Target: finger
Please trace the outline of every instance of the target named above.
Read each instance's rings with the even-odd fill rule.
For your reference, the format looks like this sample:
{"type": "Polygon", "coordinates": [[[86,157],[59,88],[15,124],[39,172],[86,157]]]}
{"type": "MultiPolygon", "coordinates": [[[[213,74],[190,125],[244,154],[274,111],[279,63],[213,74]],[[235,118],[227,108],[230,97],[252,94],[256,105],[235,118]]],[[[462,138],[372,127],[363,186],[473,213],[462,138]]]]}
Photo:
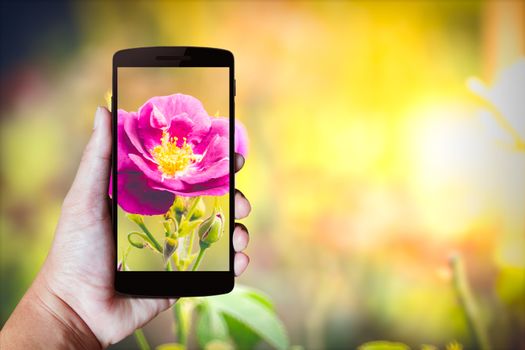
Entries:
{"type": "Polygon", "coordinates": [[[101,199],[106,198],[108,186],[111,155],[111,114],[105,107],[98,107],[95,116],[93,133],[84,151],[81,162],[74,181],[70,190],[66,198],[76,204],[84,203],[86,205],[91,205],[95,202],[105,202],[101,199]]]}
{"type": "Polygon", "coordinates": [[[233,243],[234,249],[236,252],[240,252],[244,250],[245,250],[248,245],[249,241],[249,234],[247,229],[246,226],[240,223],[236,223],[235,226],[233,236],[233,243]]]}
{"type": "Polygon", "coordinates": [[[241,252],[235,254],[234,264],[234,268],[235,276],[239,276],[240,275],[244,272],[247,267],[249,263],[249,257],[245,254],[241,252]]]}
{"type": "Polygon", "coordinates": [[[248,216],[251,210],[251,206],[249,202],[246,198],[243,193],[236,189],[235,198],[235,217],[236,219],[240,219],[244,218],[248,216]]]}
{"type": "Polygon", "coordinates": [[[245,163],[245,159],[241,154],[237,153],[235,153],[235,160],[234,158],[235,166],[235,172],[237,172],[241,170],[245,163]]]}

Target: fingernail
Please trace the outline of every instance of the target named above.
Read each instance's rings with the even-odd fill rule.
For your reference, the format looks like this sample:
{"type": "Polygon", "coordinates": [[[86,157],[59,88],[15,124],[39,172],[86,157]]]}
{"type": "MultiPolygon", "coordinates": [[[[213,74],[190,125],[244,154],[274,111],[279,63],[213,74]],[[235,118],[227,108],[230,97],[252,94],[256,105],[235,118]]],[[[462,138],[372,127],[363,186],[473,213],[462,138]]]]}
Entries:
{"type": "Polygon", "coordinates": [[[101,111],[101,107],[99,106],[98,106],[96,111],[95,114],[93,128],[94,131],[96,129],[99,123],[100,115],[101,111]]]}
{"type": "MultiPolygon", "coordinates": [[[[233,237],[233,243],[234,249],[236,252],[240,252],[246,249],[248,244],[249,238],[249,237],[248,233],[238,226],[235,229],[233,237]]],[[[239,225],[241,224],[236,224],[239,225]]]]}
{"type": "Polygon", "coordinates": [[[236,163],[236,168],[238,169],[242,168],[245,162],[245,160],[243,156],[242,155],[238,155],[235,159],[237,164],[236,163]]]}
{"type": "Polygon", "coordinates": [[[237,253],[235,258],[234,261],[234,272],[236,276],[238,276],[242,274],[245,270],[249,263],[249,258],[246,254],[242,253],[237,253]]]}

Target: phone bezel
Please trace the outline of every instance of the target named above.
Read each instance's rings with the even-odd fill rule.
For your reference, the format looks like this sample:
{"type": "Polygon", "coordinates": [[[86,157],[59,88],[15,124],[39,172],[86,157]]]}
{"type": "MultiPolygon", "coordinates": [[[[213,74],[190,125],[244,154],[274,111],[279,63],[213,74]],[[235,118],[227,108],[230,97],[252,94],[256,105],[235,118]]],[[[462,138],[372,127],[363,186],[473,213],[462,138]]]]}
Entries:
{"type": "Polygon", "coordinates": [[[234,198],[235,178],[234,159],[235,111],[234,98],[235,94],[234,61],[233,54],[227,50],[214,48],[192,47],[145,47],[120,50],[113,55],[112,102],[113,139],[112,152],[113,156],[112,163],[113,186],[112,200],[113,230],[115,246],[115,290],[119,293],[133,296],[150,297],[173,297],[214,295],[227,293],[234,288],[234,251],[233,247],[234,211],[234,198]],[[118,87],[118,67],[229,67],[229,88],[230,150],[230,200],[229,207],[230,211],[229,220],[229,271],[117,271],[117,241],[118,229],[117,210],[117,127],[118,87]]]}

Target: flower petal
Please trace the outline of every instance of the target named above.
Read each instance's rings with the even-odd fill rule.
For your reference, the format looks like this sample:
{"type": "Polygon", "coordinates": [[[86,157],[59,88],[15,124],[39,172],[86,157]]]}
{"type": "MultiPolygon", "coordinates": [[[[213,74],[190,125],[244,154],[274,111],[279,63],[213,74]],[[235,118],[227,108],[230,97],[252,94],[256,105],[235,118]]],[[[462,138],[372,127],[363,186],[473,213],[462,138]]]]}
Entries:
{"type": "Polygon", "coordinates": [[[118,192],[118,205],[124,210],[129,213],[145,215],[158,215],[166,213],[174,202],[175,196],[172,192],[151,189],[145,176],[137,172],[124,172],[118,174],[117,188],[118,192]]]}
{"type": "Polygon", "coordinates": [[[153,110],[151,111],[150,118],[150,124],[152,128],[161,129],[167,127],[168,123],[166,116],[164,114],[157,106],[153,105],[153,110]]]}
{"type": "Polygon", "coordinates": [[[246,129],[244,125],[238,120],[236,120],[235,123],[235,133],[234,138],[235,144],[234,148],[236,153],[238,153],[246,157],[248,152],[248,138],[246,129]]]}
{"type": "MultiPolygon", "coordinates": [[[[118,203],[126,211],[148,215],[161,214],[168,210],[174,199],[174,194],[185,196],[210,195],[222,195],[228,193],[230,174],[230,126],[228,118],[209,116],[198,99],[188,95],[176,94],[168,96],[159,96],[149,99],[136,113],[119,110],[118,121],[118,168],[119,173],[118,186],[118,203]],[[182,147],[185,139],[195,155],[201,155],[199,160],[171,177],[164,177],[150,151],[161,143],[164,132],[168,132],[170,138],[177,138],[177,146],[182,147]]],[[[247,151],[247,133],[242,123],[237,122],[235,127],[234,150],[246,157],[247,151]]]]}
{"type": "Polygon", "coordinates": [[[182,180],[188,183],[194,184],[211,179],[219,178],[229,173],[229,141],[227,138],[216,135],[213,140],[208,146],[201,160],[190,167],[181,177],[182,180]]]}
{"type": "Polygon", "coordinates": [[[162,135],[162,130],[169,125],[170,136],[187,137],[189,142],[192,138],[194,144],[199,142],[210,127],[211,123],[210,118],[199,100],[191,96],[182,94],[175,94],[167,96],[157,96],[150,99],[139,109],[139,122],[138,126],[139,134],[145,148],[149,151],[160,142],[162,135]],[[171,128],[172,120],[178,118],[177,121],[183,121],[182,114],[187,117],[185,127],[179,130],[177,123],[171,128]],[[189,120],[192,124],[191,130],[186,126],[189,120]],[[166,124],[160,119],[160,113],[166,120],[166,124]],[[156,126],[163,126],[161,128],[156,126]]]}
{"type": "Polygon", "coordinates": [[[144,175],[150,184],[153,183],[158,183],[162,184],[162,189],[168,190],[168,191],[182,187],[183,185],[178,178],[163,178],[161,173],[158,169],[156,164],[152,162],[147,161],[143,158],[137,155],[131,154],[129,156],[131,160],[136,166],[144,175]]]}
{"type": "Polygon", "coordinates": [[[129,160],[128,154],[133,153],[138,153],[135,145],[129,137],[125,130],[125,123],[129,120],[134,120],[134,113],[129,113],[123,110],[119,110],[117,118],[117,153],[118,151],[117,160],[117,171],[127,170],[131,170],[136,169],[133,163],[129,160]]]}
{"type": "Polygon", "coordinates": [[[212,179],[204,182],[193,184],[188,184],[184,187],[183,192],[181,190],[180,195],[193,196],[201,195],[220,196],[228,193],[229,189],[229,174],[220,178],[212,179]]]}
{"type": "Polygon", "coordinates": [[[179,147],[183,146],[184,138],[189,142],[190,136],[193,130],[194,126],[194,120],[190,119],[187,113],[180,113],[172,118],[168,130],[170,137],[177,137],[177,146],[179,147]]]}
{"type": "Polygon", "coordinates": [[[138,114],[133,112],[129,113],[119,109],[118,114],[118,120],[119,124],[123,124],[123,128],[118,130],[118,144],[120,149],[120,143],[122,139],[124,143],[127,139],[132,145],[132,147],[128,147],[128,151],[123,151],[119,150],[119,162],[121,158],[121,155],[127,159],[127,155],[130,153],[139,153],[143,156],[151,160],[152,160],[150,153],[145,150],[140,140],[137,132],[138,118],[138,114]]]}
{"type": "Polygon", "coordinates": [[[151,118],[153,112],[154,106],[152,103],[148,102],[140,108],[138,112],[137,133],[137,140],[139,140],[145,150],[149,152],[154,147],[159,144],[162,136],[162,129],[152,127],[151,118]]]}
{"type": "MultiPolygon", "coordinates": [[[[209,180],[204,182],[193,184],[189,184],[181,181],[179,187],[171,190],[174,194],[182,196],[188,196],[190,197],[202,195],[216,196],[220,196],[228,193],[229,189],[229,176],[225,176],[223,177],[209,180]]],[[[151,183],[150,186],[156,189],[163,189],[166,187],[156,183],[151,183]]]]}
{"type": "Polygon", "coordinates": [[[229,136],[229,123],[228,118],[218,117],[214,117],[216,118],[211,118],[211,125],[206,135],[202,139],[199,144],[195,145],[193,149],[194,153],[199,154],[203,154],[208,147],[209,143],[213,141],[216,135],[222,136],[228,138],[229,136]]]}
{"type": "MultiPolygon", "coordinates": [[[[130,158],[147,180],[148,184],[151,188],[168,191],[176,194],[188,196],[205,195],[220,195],[225,194],[228,190],[229,179],[228,175],[219,177],[220,176],[211,177],[205,174],[198,174],[198,179],[194,176],[183,176],[172,178],[162,178],[161,174],[156,168],[154,163],[146,161],[138,155],[130,154],[130,158]],[[214,188],[216,187],[223,187],[221,188],[214,188]]],[[[220,172],[228,174],[228,170],[223,170],[228,168],[229,164],[228,158],[215,164],[209,170],[211,174],[217,174],[220,172]],[[221,167],[224,168],[215,172],[214,169],[221,167]]]]}
{"type": "Polygon", "coordinates": [[[224,158],[219,161],[214,162],[209,164],[206,168],[191,168],[185,173],[181,176],[181,180],[189,184],[196,184],[210,180],[220,178],[224,176],[229,174],[229,158],[224,158]]]}

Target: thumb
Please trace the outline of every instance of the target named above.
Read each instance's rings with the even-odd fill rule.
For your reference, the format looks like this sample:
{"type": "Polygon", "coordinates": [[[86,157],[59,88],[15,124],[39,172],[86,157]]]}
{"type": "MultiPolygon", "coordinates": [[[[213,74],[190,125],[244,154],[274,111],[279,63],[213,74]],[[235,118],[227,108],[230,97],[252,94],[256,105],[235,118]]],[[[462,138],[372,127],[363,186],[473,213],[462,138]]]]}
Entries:
{"type": "Polygon", "coordinates": [[[106,206],[106,200],[111,162],[111,114],[105,107],[98,107],[95,114],[93,133],[84,151],[81,162],[74,181],[64,203],[65,206],[72,205],[78,209],[98,207],[102,208],[106,206]]]}

